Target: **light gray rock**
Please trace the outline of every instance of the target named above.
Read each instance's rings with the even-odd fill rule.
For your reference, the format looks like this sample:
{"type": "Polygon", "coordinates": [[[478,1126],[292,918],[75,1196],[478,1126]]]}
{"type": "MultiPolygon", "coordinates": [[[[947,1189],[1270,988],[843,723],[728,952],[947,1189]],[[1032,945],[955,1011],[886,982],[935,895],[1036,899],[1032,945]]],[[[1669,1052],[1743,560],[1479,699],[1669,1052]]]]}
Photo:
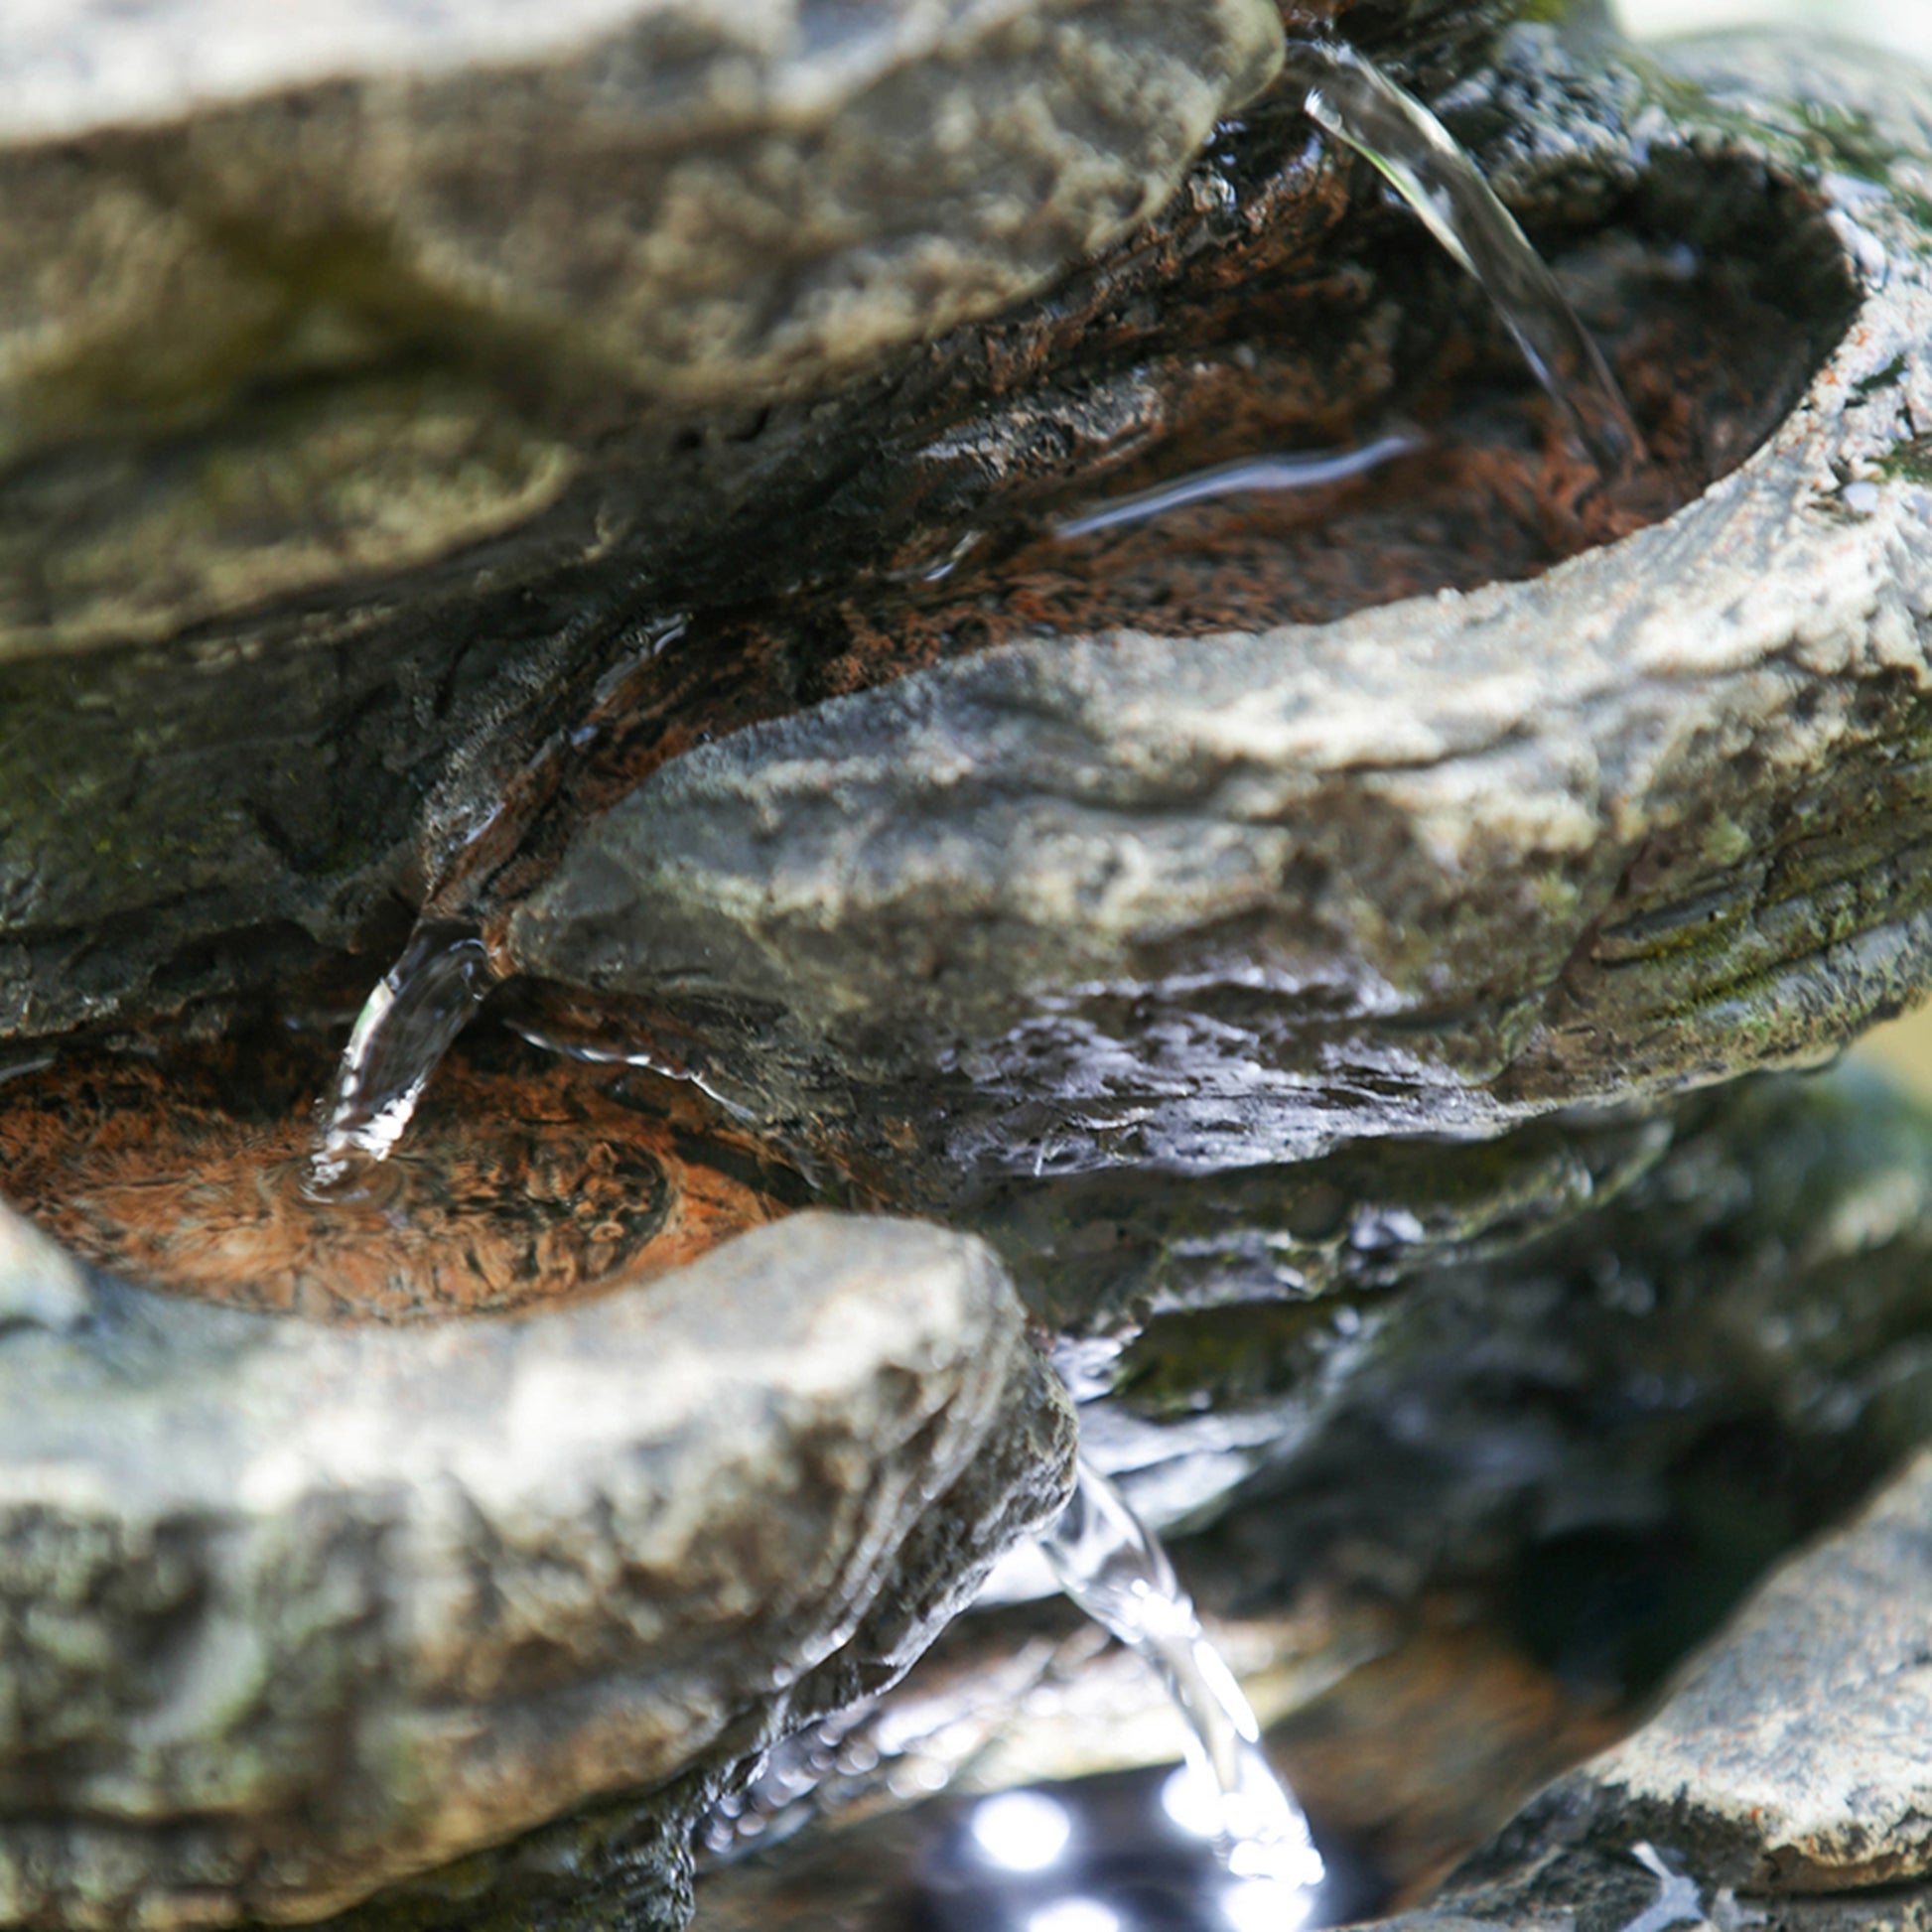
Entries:
{"type": "Polygon", "coordinates": [[[1575,1784],[1604,1811],[1613,1805],[1640,1837],[1668,1834],[1695,1847],[1700,1873],[1750,1890],[1838,1891],[1932,1876],[1932,1452],[1921,1453],[1860,1518],[1773,1577],[1647,1726],[1578,1774],[1575,1784]]]}
{"type": "MultiPolygon", "coordinates": [[[[0,1333],[0,1922],[92,1927],[307,1920],[592,1804],[618,1820],[571,1827],[572,1886],[546,1916],[506,1882],[486,1904],[559,1925],[598,1902],[600,1869],[658,1899],[641,1923],[675,1923],[685,1830],[730,1774],[778,1732],[881,1686],[908,1664],[1003,1549],[1064,1500],[1072,1425],[997,1263],[971,1240],[907,1223],[805,1216],[726,1246],[692,1268],[566,1312],[422,1330],[329,1330],[157,1299],[101,1281],[79,1322],[57,1273],[41,1318],[0,1333]]],[[[43,1264],[10,1232],[9,1273],[43,1264]]],[[[457,1880],[457,1923],[487,1922],[457,1880]]],[[[540,1837],[510,1864],[557,1857],[540,1837]]]]}
{"type": "MultiPolygon", "coordinates": [[[[684,1004],[714,1035],[713,1072],[767,1118],[843,1122],[866,1151],[873,1120],[924,1135],[935,1188],[1125,1163],[1197,1171],[1309,1158],[1363,1134],[1484,1134],[1565,1104],[1657,1094],[1763,1066],[1815,1063],[1919,990],[1932,946],[1932,880],[1924,870],[1924,722],[1932,681],[1932,560],[1924,438],[1932,428],[1932,267],[1924,236],[1925,105],[1906,85],[1849,61],[1808,72],[1726,55],[1757,89],[1700,111],[1679,84],[1668,115],[1625,75],[1570,82],[1669,182],[1667,155],[1729,153],[1816,184],[1826,209],[1809,228],[1786,203],[1788,279],[1847,277],[1857,311],[1793,413],[1747,463],[1674,517],[1528,582],[1399,604],[1329,625],[1162,639],[1124,627],[1028,638],[745,731],[670,761],[575,839],[554,878],[509,920],[508,951],[530,970],[684,1004]],[[1802,113],[1809,98],[1889,159],[1858,176],[1802,113]]],[[[1565,58],[1531,37],[1524,65],[1557,91],[1565,58]]],[[[1540,165],[1616,169],[1552,142],[1540,165]]],[[[1702,212],[1723,232],[1722,193],[1708,187],[1702,212]]]]}
{"type": "Polygon", "coordinates": [[[116,408],[206,409],[270,373],[355,361],[428,331],[583,362],[643,391],[742,405],[1014,302],[1159,206],[1216,119],[1260,88],[1280,61],[1280,23],[1263,0],[1082,6],[924,0],[745,5],[725,0],[513,0],[427,11],[383,0],[337,0],[295,28],[244,6],[185,0],[130,13],[79,3],[40,10],[0,60],[0,157],[11,216],[0,228],[11,307],[0,338],[0,454],[14,458],[56,430],[96,429],[116,408]]]}
{"type": "Polygon", "coordinates": [[[1920,1451],[1857,1519],[1775,1573],[1722,1636],[1695,1661],[1657,1715],[1631,1737],[1544,1792],[1421,1910],[1389,1922],[1407,1932],[1445,1932],[1462,1922],[1525,1927],[1559,1917],[1587,1932],[1616,1932],[1668,1897],[1691,1923],[1762,1924],[1781,1932],[1922,1927],[1932,1915],[1932,1764],[1925,1741],[1932,1725],[1932,1452],[1920,1451]]]}

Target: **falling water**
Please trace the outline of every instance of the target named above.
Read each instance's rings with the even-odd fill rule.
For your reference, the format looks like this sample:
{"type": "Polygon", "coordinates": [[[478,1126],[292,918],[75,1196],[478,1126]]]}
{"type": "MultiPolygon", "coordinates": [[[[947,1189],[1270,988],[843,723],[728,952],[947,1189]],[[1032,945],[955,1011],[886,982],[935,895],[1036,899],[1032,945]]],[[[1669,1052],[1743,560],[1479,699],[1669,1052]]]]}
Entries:
{"type": "Polygon", "coordinates": [[[496,980],[486,949],[476,928],[450,921],[426,921],[416,928],[402,954],[369,996],[350,1035],[323,1118],[323,1129],[308,1174],[311,1191],[327,1196],[351,1187],[370,1165],[385,1160],[404,1133],[431,1074],[496,980]]]}
{"type": "Polygon", "coordinates": [[[1360,154],[1386,179],[1448,251],[1479,283],[1520,347],[1536,377],[1607,475],[1620,474],[1646,460],[1642,438],[1601,349],[1576,314],[1547,266],[1469,158],[1433,113],[1354,50],[1332,43],[1291,40],[1287,49],[1287,72],[1307,89],[1306,110],[1322,130],[1360,154]]]}
{"type": "Polygon", "coordinates": [[[1307,1898],[1323,1878],[1323,1863],[1299,1803],[1274,1771],[1262,1749],[1258,1722],[1226,1663],[1211,1644],[1162,1546],[1112,1482],[1082,1459],[1072,1500],[1040,1547],[1067,1596],[1159,1671],[1187,1725],[1189,1762],[1195,1773],[1194,1801],[1206,1812],[1229,1869],[1240,1878],[1281,1889],[1281,1924],[1299,1924],[1307,1898]]]}

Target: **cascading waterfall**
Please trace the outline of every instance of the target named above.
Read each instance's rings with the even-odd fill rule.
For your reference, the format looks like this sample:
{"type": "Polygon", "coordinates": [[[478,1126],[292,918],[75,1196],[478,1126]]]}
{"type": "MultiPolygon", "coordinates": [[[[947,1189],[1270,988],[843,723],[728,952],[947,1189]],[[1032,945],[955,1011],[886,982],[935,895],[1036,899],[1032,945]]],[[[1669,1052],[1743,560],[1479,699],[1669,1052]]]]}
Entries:
{"type": "Polygon", "coordinates": [[[1254,1713],[1225,1661],[1208,1638],[1161,1544],[1112,1481],[1082,1459],[1073,1496],[1056,1525],[1041,1540],[1041,1549],[1066,1596],[1157,1670],[1185,1723],[1187,1754],[1194,1785],[1187,1801],[1216,1842],[1223,1862],[1236,1878],[1279,1891],[1280,1924],[1291,1927],[1307,1916],[1309,1897],[1323,1881],[1323,1863],[1298,1801],[1265,1757],[1254,1713]]]}
{"type": "MultiPolygon", "coordinates": [[[[1263,1753],[1256,1719],[1224,1661],[1214,1649],[1158,1540],[1109,1480],[1082,1462],[1073,1501],[1040,1546],[1065,1594],[1157,1670],[1187,1725],[1191,1806],[1235,1880],[1265,1892],[1271,1923],[1292,1926],[1305,1918],[1324,1870],[1301,1808],[1263,1753]]],[[[1620,475],[1645,460],[1642,440],[1606,359],[1536,251],[1470,160],[1435,116],[1352,48],[1298,39],[1288,44],[1287,72],[1306,92],[1307,112],[1326,133],[1368,160],[1486,293],[1539,380],[1603,472],[1620,475]]],[[[324,1196],[351,1189],[398,1145],[432,1072],[496,980],[477,928],[455,921],[425,921],[366,1003],[345,1051],[312,1165],[311,1187],[324,1196]]],[[[1104,504],[1055,526],[1057,535],[1074,538],[1153,516],[1179,505],[1244,490],[1317,487],[1361,474],[1421,447],[1416,434],[1397,428],[1353,451],[1246,458],[1104,504]]]]}

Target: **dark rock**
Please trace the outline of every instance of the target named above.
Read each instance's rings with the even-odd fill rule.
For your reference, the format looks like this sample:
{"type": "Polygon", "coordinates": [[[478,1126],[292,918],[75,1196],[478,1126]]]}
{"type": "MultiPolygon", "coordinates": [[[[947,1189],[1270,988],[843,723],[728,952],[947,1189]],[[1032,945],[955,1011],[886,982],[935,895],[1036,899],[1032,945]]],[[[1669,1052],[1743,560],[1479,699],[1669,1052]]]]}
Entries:
{"type": "MultiPolygon", "coordinates": [[[[1932,1239],[1932,1127],[1869,1077],[1760,1083],[1705,1102],[1668,1154],[1620,1198],[1513,1257],[1420,1271],[1352,1335],[1289,1352],[1290,1310],[1155,1322],[1127,1356],[1118,1396],[1086,1407],[1088,1452],[1151,1452],[1109,1407],[1238,1457],[1262,1440],[1260,1391],[1277,1378],[1272,1463],[1205,1533],[1174,1543],[1175,1561],[1267,1723],[1270,1745],[1318,1823],[1409,1896],[1515,1817],[1517,1822],[1403,1929],[1575,1921],[1586,1932],[1622,1932],[1657,1896],[1658,1877],[1630,1854],[1648,1841],[1694,1876],[1699,1913],[1731,1932],[1762,1908],[1779,1927],[1912,1924],[1923,1860],[1926,1498],[1932,1475],[1924,1458],[1854,1525],[1752,1587],[1928,1432],[1927,1255],[1932,1239]],[[1723,1627],[1650,1723],[1658,1679],[1723,1627]],[[1641,1728],[1528,1804],[1538,1784],[1639,1725],[1641,1728]]],[[[979,1610],[961,1622],[866,1727],[844,1732],[826,1789],[789,1805],[823,1807],[822,1829],[707,1879],[729,1925],[780,1907],[806,1925],[890,1926],[941,1808],[904,1804],[945,1775],[966,1793],[1107,1771],[1174,1753],[1179,1732],[1137,1660],[1097,1649],[1045,1603],[979,1610]],[[873,1898],[885,1856],[897,1858],[898,1898],[873,1898]]],[[[1160,1506],[1163,1477],[1150,1465],[1141,1493],[1160,1506]]]]}
{"type": "Polygon", "coordinates": [[[1660,1714],[1633,1737],[1593,1761],[1539,1802],[1538,1814],[1567,1821],[1588,1815],[1591,1839],[1612,1844],[1627,1835],[1670,1843],[1706,1882],[1759,1891],[1827,1892],[1887,1885],[1932,1877],[1932,1767],[1922,1743],[1932,1731],[1932,1660],[1924,1608],[1932,1596],[1932,1455],[1921,1455],[1860,1517],[1772,1578],[1714,1647],[1698,1659],[1660,1714]]]}
{"type": "Polygon", "coordinates": [[[1932,1312],[1932,1133],[1922,1112],[1865,1076],[1763,1082],[1682,1109],[1669,1150],[1609,1199],[1484,1255],[1384,1252],[1391,1286],[1360,1282],[1319,1297],[1157,1315],[1123,1345],[1081,1353],[1084,1443],[1157,1522],[1199,1517],[1245,1479],[1266,1488],[1275,1526],[1250,1586],[1279,1592],[1319,1571],[1331,1551],[1353,1548],[1376,1575],[1414,1580],[1512,1563],[1531,1575],[1541,1546],[1608,1564],[1665,1528],[1692,1488],[1731,1521],[1736,1540],[1686,1598],[1663,1601],[1648,1653],[1700,1636],[1755,1568],[1829,1515],[1932,1428],[1932,1382],[1916,1341],[1932,1312]]]}

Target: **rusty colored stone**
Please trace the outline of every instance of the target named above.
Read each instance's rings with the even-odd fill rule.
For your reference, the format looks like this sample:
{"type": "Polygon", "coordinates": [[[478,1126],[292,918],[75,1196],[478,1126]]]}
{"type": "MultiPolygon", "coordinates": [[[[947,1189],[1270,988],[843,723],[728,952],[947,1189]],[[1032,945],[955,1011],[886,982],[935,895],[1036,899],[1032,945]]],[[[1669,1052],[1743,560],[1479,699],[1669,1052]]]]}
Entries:
{"type": "Polygon", "coordinates": [[[133,1281],[246,1308],[325,1320],[410,1320],[514,1311],[573,1300],[679,1268],[730,1237],[788,1213],[808,1198],[803,1181],[735,1131],[689,1086],[636,1069],[594,1065],[539,1052],[496,1027],[479,1028],[446,1062],[403,1147],[357,1189],[319,1198],[308,1186],[318,1099],[333,1074],[340,1042],[325,1032],[261,1029],[207,1038],[162,1035],[132,1045],[66,1048],[48,1067],[12,1079],[0,1117],[0,1193],[87,1261],[133,1281]]]}

